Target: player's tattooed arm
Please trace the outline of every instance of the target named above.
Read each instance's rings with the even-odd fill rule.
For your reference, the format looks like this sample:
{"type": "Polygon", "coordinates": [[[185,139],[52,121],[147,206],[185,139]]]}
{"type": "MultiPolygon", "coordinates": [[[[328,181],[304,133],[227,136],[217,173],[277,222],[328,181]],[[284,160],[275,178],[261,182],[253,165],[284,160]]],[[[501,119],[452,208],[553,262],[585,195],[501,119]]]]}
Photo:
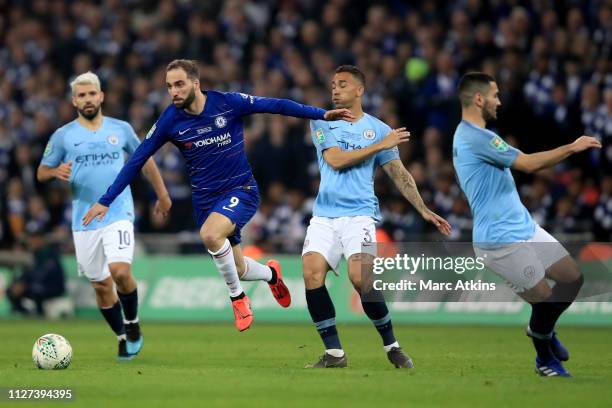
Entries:
{"type": "Polygon", "coordinates": [[[421,197],[413,177],[404,166],[400,160],[392,160],[382,166],[384,170],[394,183],[403,196],[407,199],[420,214],[422,214],[428,210],[421,197]]]}
{"type": "Polygon", "coordinates": [[[449,223],[443,218],[439,216],[427,208],[420,195],[414,179],[399,159],[389,161],[389,162],[382,166],[387,174],[393,181],[396,186],[401,193],[419,213],[425,220],[435,225],[440,232],[446,236],[450,235],[451,227],[449,223]]]}

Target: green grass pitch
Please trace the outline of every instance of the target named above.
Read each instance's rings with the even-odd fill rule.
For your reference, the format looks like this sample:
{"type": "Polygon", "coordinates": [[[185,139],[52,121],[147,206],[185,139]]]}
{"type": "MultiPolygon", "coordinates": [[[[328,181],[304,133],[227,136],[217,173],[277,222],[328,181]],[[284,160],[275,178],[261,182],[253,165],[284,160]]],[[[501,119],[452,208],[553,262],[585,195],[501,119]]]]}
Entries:
{"type": "MultiPolygon", "coordinates": [[[[303,365],[314,360],[322,353],[322,345],[313,327],[309,325],[268,325],[255,323],[250,330],[240,334],[229,324],[172,324],[144,322],[145,346],[140,356],[129,362],[115,361],[116,345],[114,337],[102,321],[76,321],[63,322],[33,321],[0,321],[0,387],[70,387],[76,395],[75,401],[65,403],[67,407],[182,407],[241,406],[292,407],[296,406],[373,407],[395,406],[504,407],[552,406],[565,407],[612,406],[612,329],[561,327],[559,335],[570,349],[571,358],[566,367],[575,375],[572,379],[538,377],[533,371],[533,351],[521,327],[456,327],[396,326],[397,337],[415,362],[414,370],[397,370],[389,364],[383,352],[378,335],[370,325],[339,325],[339,332],[349,359],[349,368],[338,370],[304,370],[303,365]],[[47,332],[63,334],[71,343],[75,352],[71,366],[64,371],[45,371],[36,369],[30,358],[34,339],[47,332]]],[[[14,404],[0,401],[0,406],[50,406],[48,402],[14,404]]]]}

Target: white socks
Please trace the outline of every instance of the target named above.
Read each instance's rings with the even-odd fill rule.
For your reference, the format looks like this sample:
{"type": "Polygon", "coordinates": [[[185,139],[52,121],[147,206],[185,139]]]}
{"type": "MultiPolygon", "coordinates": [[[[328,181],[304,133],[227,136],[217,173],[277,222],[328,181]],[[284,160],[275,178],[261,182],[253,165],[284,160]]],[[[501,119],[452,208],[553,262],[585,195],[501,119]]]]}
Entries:
{"type": "MultiPolygon", "coordinates": [[[[325,352],[330,355],[337,358],[344,356],[344,350],[342,349],[326,349],[325,352]]],[[[384,345],[384,350],[387,354],[392,348],[396,347],[400,347],[399,343],[397,341],[389,345],[385,346],[384,345]]]]}
{"type": "Polygon", "coordinates": [[[214,262],[218,270],[225,280],[231,297],[235,297],[239,295],[243,292],[239,279],[233,255],[232,248],[228,239],[225,239],[225,241],[221,248],[217,252],[208,251],[212,256],[214,262]]]}
{"type": "Polygon", "coordinates": [[[263,280],[267,282],[272,279],[272,273],[271,269],[267,266],[257,262],[250,258],[245,256],[244,258],[246,265],[246,269],[244,275],[242,276],[242,280],[249,281],[263,280]]]}
{"type": "Polygon", "coordinates": [[[342,349],[326,349],[325,352],[330,355],[334,357],[339,358],[344,356],[344,350],[342,349]]]}
{"type": "Polygon", "coordinates": [[[400,346],[398,342],[397,341],[389,345],[383,346],[384,348],[384,350],[387,354],[392,348],[396,347],[399,348],[400,346]]]}

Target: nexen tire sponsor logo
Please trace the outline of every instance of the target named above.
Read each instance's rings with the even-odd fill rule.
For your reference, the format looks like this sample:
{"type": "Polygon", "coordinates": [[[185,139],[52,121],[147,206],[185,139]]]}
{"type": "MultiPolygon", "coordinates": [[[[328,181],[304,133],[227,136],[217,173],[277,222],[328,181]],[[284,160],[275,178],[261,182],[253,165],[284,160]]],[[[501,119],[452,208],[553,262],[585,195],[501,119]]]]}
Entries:
{"type": "Polygon", "coordinates": [[[185,149],[190,149],[194,147],[201,147],[210,145],[216,143],[218,147],[226,145],[231,143],[231,134],[228,132],[220,135],[207,138],[191,142],[187,142],[183,145],[185,149]]]}

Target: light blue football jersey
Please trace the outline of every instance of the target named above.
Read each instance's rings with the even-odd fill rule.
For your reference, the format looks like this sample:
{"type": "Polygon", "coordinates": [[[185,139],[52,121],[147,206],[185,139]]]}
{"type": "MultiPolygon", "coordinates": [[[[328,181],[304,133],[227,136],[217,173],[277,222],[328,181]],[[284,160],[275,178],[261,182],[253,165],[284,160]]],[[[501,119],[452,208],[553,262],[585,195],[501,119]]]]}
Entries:
{"type": "Polygon", "coordinates": [[[338,170],[333,169],[323,158],[323,151],[332,147],[338,147],[343,150],[354,150],[363,148],[380,141],[391,131],[390,127],[378,119],[366,113],[356,122],[314,120],[310,122],[311,133],[313,142],[316,147],[321,180],[312,215],[330,218],[335,218],[349,216],[371,216],[376,220],[380,220],[380,212],[377,198],[374,193],[374,173],[377,167],[399,158],[399,152],[397,148],[385,150],[358,164],[344,169],[338,170]]]}
{"type": "Polygon", "coordinates": [[[126,159],[125,152],[132,154],[140,143],[131,125],[124,121],[108,117],[103,117],[102,127],[95,131],[89,130],[75,120],[56,130],[51,137],[45,149],[41,164],[51,167],[56,167],[62,163],[72,161],[72,172],[70,180],[73,195],[72,208],[72,231],[95,230],[121,220],[134,221],[134,207],[129,185],[110,206],[108,211],[102,221],[95,219],[86,227],[82,225],[82,218],[90,207],[103,195],[119,173],[126,159]]]}
{"type": "Polygon", "coordinates": [[[453,142],[453,163],[461,188],[467,197],[474,218],[473,241],[480,246],[493,246],[498,243],[511,243],[530,239],[535,231],[535,224],[526,208],[521,201],[510,168],[519,154],[519,150],[509,145],[493,132],[462,120],[455,132],[453,142]]]}

